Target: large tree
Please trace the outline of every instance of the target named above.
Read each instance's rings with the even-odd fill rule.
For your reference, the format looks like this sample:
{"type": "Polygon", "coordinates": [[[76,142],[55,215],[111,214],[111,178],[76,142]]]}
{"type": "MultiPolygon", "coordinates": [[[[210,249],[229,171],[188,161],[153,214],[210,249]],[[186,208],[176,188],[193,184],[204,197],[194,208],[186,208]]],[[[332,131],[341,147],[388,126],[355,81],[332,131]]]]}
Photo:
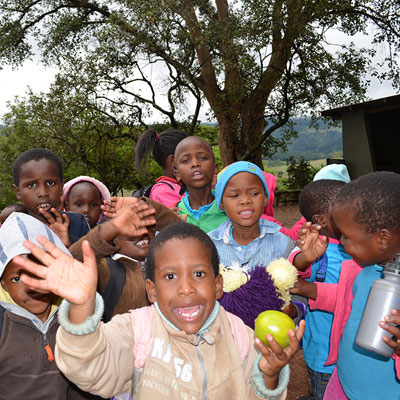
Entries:
{"type": "Polygon", "coordinates": [[[399,83],[397,59],[399,47],[399,2],[395,0],[246,0],[238,1],[216,0],[45,0],[0,0],[0,61],[17,65],[32,54],[32,43],[35,38],[44,62],[59,65],[64,79],[70,79],[71,86],[84,84],[96,99],[113,105],[113,118],[124,119],[129,115],[140,123],[146,114],[155,108],[169,119],[170,124],[176,126],[188,95],[195,99],[194,110],[190,110],[193,127],[197,119],[201,100],[206,99],[218,123],[221,155],[224,164],[245,158],[261,164],[262,145],[278,127],[283,126],[295,113],[318,111],[322,106],[330,107],[364,98],[368,81],[364,78],[369,74],[392,79],[397,88],[399,83]],[[387,55],[379,70],[372,67],[375,48],[357,48],[352,42],[330,44],[326,34],[333,29],[351,36],[359,32],[365,33],[373,25],[372,43],[386,43],[387,55]],[[156,71],[165,71],[162,80],[155,83],[151,75],[156,71]],[[164,93],[165,100],[160,102],[159,93],[164,93]]]}

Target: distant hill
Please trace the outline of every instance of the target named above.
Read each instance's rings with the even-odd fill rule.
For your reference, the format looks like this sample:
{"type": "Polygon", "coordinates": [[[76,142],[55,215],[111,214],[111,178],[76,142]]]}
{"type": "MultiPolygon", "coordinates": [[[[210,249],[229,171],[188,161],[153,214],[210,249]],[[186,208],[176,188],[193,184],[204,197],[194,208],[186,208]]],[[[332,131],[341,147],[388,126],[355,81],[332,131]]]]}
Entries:
{"type": "MultiPolygon", "coordinates": [[[[343,152],[342,137],[342,132],[341,127],[329,127],[328,124],[321,120],[318,121],[318,128],[310,128],[310,118],[295,119],[295,129],[298,133],[298,138],[292,139],[292,143],[288,147],[288,151],[284,153],[280,152],[275,154],[271,159],[280,159],[285,160],[292,156],[293,156],[297,159],[303,156],[307,160],[313,160],[327,158],[335,158],[342,157],[343,152]]],[[[282,131],[278,130],[274,135],[275,136],[279,135],[282,131]]]]}

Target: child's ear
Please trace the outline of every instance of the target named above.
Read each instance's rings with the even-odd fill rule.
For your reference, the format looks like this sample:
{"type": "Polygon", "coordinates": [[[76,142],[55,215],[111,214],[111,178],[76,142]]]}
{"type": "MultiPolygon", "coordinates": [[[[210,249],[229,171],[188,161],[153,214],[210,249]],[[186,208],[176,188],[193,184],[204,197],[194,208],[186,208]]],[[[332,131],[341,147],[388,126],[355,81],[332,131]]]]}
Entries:
{"type": "Polygon", "coordinates": [[[216,299],[218,300],[222,297],[223,293],[223,276],[220,274],[219,273],[215,280],[216,290],[216,299]]]}
{"type": "Polygon", "coordinates": [[[226,211],[224,209],[224,205],[222,201],[222,198],[220,204],[220,208],[222,211],[226,211]]]}
{"type": "Polygon", "coordinates": [[[146,290],[149,301],[152,304],[156,302],[157,300],[156,290],[155,287],[154,282],[153,282],[149,279],[147,279],[145,283],[146,290]]]}
{"type": "Polygon", "coordinates": [[[181,177],[179,172],[175,165],[174,166],[174,173],[175,177],[178,182],[181,182],[181,177]]]}
{"type": "Polygon", "coordinates": [[[378,233],[378,242],[382,250],[385,250],[389,248],[392,242],[392,234],[388,229],[382,228],[384,229],[380,229],[378,233]]]}
{"type": "Polygon", "coordinates": [[[15,193],[18,200],[21,200],[21,198],[19,186],[18,186],[14,184],[13,185],[13,189],[15,193]]]}
{"type": "Polygon", "coordinates": [[[314,224],[317,224],[324,228],[328,226],[327,225],[326,216],[322,214],[323,215],[316,214],[318,215],[313,215],[312,218],[311,222],[314,224]]]}
{"type": "Polygon", "coordinates": [[[7,289],[4,284],[3,280],[0,280],[0,283],[3,289],[8,292],[7,289]]]}

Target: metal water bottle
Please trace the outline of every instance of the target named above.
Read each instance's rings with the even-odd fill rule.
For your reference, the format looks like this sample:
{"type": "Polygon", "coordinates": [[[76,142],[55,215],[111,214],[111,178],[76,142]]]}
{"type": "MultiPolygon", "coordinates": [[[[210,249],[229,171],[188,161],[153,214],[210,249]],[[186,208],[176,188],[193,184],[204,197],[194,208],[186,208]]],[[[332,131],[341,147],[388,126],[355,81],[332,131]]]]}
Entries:
{"type": "Polygon", "coordinates": [[[384,320],[384,316],[391,315],[391,309],[400,309],[400,254],[397,254],[394,262],[390,262],[385,265],[383,273],[385,278],[377,280],[373,283],[363,315],[356,339],[356,344],[361,347],[386,357],[391,357],[393,353],[393,349],[386,344],[382,339],[383,336],[390,336],[390,333],[379,326],[379,322],[384,320]]]}

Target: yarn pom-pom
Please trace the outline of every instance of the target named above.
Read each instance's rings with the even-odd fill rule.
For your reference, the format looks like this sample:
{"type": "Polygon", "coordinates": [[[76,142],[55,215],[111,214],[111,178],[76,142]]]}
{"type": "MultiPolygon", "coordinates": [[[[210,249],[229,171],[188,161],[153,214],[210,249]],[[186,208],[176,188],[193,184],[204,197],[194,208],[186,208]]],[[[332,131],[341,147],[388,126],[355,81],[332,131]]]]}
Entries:
{"type": "Polygon", "coordinates": [[[231,292],[237,289],[244,284],[250,279],[250,275],[246,272],[248,271],[238,268],[228,268],[221,264],[219,266],[219,271],[223,278],[223,292],[231,292]]]}
{"type": "Polygon", "coordinates": [[[282,299],[284,300],[284,307],[288,306],[292,297],[287,289],[292,288],[297,280],[297,270],[287,259],[283,258],[272,260],[266,268],[267,271],[271,276],[275,285],[279,291],[282,299]]]}
{"type": "Polygon", "coordinates": [[[225,292],[220,300],[220,304],[228,311],[236,315],[242,319],[245,324],[254,329],[254,321],[261,312],[268,310],[276,310],[280,311],[282,309],[283,301],[274,285],[271,276],[267,272],[265,267],[255,267],[250,273],[250,280],[239,288],[229,293],[225,292]]]}

